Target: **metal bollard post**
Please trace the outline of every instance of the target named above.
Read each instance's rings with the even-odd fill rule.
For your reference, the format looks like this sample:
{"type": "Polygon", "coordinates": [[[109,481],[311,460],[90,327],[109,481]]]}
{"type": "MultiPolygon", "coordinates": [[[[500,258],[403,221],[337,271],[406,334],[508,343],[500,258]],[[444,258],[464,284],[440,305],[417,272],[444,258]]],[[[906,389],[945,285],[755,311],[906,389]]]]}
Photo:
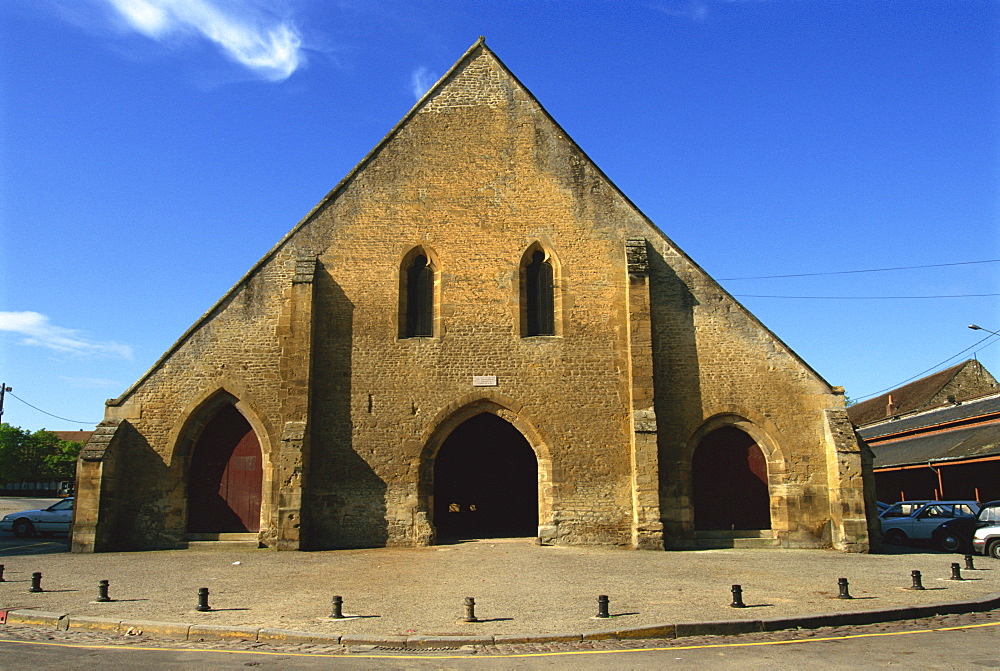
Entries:
{"type": "Polygon", "coordinates": [[[3,576],[5,566],[2,564],[0,564],[0,582],[5,582],[5,580],[3,576]]]}
{"type": "Polygon", "coordinates": [[[342,606],[343,601],[342,597],[338,595],[334,595],[332,598],[332,614],[329,616],[334,619],[343,619],[342,606]]]}
{"type": "Polygon", "coordinates": [[[208,601],[209,593],[209,588],[203,587],[198,589],[198,604],[195,610],[199,612],[206,612],[211,611],[208,601]]]}
{"type": "Polygon", "coordinates": [[[837,598],[842,599],[850,599],[854,598],[849,594],[849,586],[848,579],[844,578],[838,578],[839,593],[837,598]]]}
{"type": "Polygon", "coordinates": [[[31,593],[38,593],[45,591],[41,588],[41,584],[42,574],[39,572],[32,573],[31,584],[28,591],[31,593]]]}
{"type": "Polygon", "coordinates": [[[609,607],[609,597],[606,595],[598,595],[598,611],[596,617],[599,618],[610,618],[609,607]]]}
{"type": "Polygon", "coordinates": [[[746,606],[742,599],[742,589],[741,585],[737,584],[736,585],[732,585],[731,590],[733,598],[732,604],[730,604],[732,608],[745,608],[746,606]]]}
{"type": "Polygon", "coordinates": [[[925,589],[922,584],[921,576],[921,572],[918,570],[911,570],[912,584],[911,590],[923,590],[925,589]]]}
{"type": "Polygon", "coordinates": [[[965,555],[964,560],[965,558],[965,569],[970,570],[975,570],[973,559],[973,555],[965,555]]]}
{"type": "Polygon", "coordinates": [[[100,580],[98,586],[98,596],[96,600],[98,602],[110,602],[111,600],[108,594],[109,584],[109,580],[100,580]]]}
{"type": "Polygon", "coordinates": [[[957,581],[964,580],[961,575],[961,571],[959,563],[955,562],[951,564],[951,580],[955,580],[957,581]]]}
{"type": "Polygon", "coordinates": [[[474,612],[475,606],[475,601],[473,597],[466,597],[464,600],[465,612],[465,616],[461,621],[468,622],[477,622],[479,621],[474,612]]]}

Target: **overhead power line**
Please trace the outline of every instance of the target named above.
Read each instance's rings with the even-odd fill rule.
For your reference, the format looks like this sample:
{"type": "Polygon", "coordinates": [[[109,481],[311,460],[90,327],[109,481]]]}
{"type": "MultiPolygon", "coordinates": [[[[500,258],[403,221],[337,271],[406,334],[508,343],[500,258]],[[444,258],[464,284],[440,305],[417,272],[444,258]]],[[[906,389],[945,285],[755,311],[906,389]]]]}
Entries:
{"type": "Polygon", "coordinates": [[[7,394],[37,411],[54,418],[69,422],[76,424],[91,425],[95,425],[99,422],[92,422],[70,419],[58,416],[41,409],[20,398],[8,390],[7,394]]]}
{"type": "Polygon", "coordinates": [[[990,263],[1000,263],[1000,259],[986,260],[910,266],[853,270],[804,273],[746,277],[722,278],[716,278],[720,281],[752,280],[819,276],[853,274],[919,269],[953,266],[968,265],[990,263]]]}
{"type": "Polygon", "coordinates": [[[852,400],[859,401],[866,400],[880,395],[886,392],[891,391],[919,378],[951,361],[965,353],[975,348],[981,344],[995,337],[992,333],[981,340],[940,362],[908,379],[884,389],[852,400]]]}

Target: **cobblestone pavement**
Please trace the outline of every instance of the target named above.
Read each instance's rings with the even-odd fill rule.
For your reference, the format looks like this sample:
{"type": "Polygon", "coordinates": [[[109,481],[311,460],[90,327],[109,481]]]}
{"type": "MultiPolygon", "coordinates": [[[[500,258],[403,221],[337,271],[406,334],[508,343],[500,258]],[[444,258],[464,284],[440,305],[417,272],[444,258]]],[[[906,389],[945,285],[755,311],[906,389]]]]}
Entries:
{"type": "Polygon", "coordinates": [[[960,556],[915,549],[896,554],[862,555],[819,550],[721,550],[678,552],[650,552],[580,547],[540,547],[523,540],[499,540],[420,548],[387,548],[317,552],[286,552],[218,547],[156,552],[84,554],[57,553],[0,557],[7,582],[0,583],[0,609],[31,609],[87,617],[189,623],[200,625],[265,627],[323,634],[409,636],[539,635],[641,627],[664,623],[748,620],[912,606],[977,599],[1000,591],[1000,561],[977,556],[975,571],[963,571],[967,580],[949,581],[951,563],[963,561],[960,556]],[[343,613],[361,616],[351,620],[330,620],[332,594],[344,596],[343,613]],[[464,597],[475,597],[478,624],[461,623],[464,597]],[[199,587],[210,588],[212,612],[194,613],[199,587]],[[594,620],[599,594],[610,595],[610,620],[594,620]],[[732,584],[742,584],[746,609],[730,609],[732,584]],[[98,581],[109,580],[112,603],[95,603],[98,581]],[[923,571],[924,592],[907,590],[913,569],[923,571]],[[837,600],[839,577],[849,578],[852,600],[837,600]],[[28,593],[32,572],[42,572],[44,593],[28,593]]]}
{"type": "Polygon", "coordinates": [[[696,636],[673,639],[611,640],[537,644],[522,644],[487,646],[465,646],[457,650],[396,650],[386,647],[259,643],[245,640],[217,641],[190,640],[186,641],[165,640],[143,635],[110,634],[93,631],[65,631],[16,626],[0,626],[0,641],[7,640],[64,644],[78,646],[122,646],[167,649],[244,651],[328,655],[351,655],[355,656],[397,654],[401,657],[417,657],[452,656],[459,654],[481,657],[588,651],[605,651],[662,648],[685,648],[707,646],[736,645],[766,642],[868,636],[886,633],[962,627],[997,623],[1000,641],[1000,611],[952,615],[859,626],[850,626],[745,634],[737,636],[696,636]]]}

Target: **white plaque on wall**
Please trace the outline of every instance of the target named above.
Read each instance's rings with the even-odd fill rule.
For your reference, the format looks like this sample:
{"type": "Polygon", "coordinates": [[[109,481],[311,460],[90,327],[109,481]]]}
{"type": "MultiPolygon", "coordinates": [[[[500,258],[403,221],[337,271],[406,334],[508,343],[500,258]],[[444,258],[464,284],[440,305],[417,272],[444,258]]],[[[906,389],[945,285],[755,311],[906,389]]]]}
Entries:
{"type": "Polygon", "coordinates": [[[498,386],[498,380],[497,376],[473,376],[473,387],[493,387],[498,386]]]}

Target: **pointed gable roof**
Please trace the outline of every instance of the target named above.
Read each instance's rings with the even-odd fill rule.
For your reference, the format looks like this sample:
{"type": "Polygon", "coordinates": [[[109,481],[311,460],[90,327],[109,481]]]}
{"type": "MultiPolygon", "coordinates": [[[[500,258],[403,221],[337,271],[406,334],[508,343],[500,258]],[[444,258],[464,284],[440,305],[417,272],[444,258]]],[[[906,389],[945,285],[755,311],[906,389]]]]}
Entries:
{"type": "Polygon", "coordinates": [[[665,241],[674,255],[703,277],[719,292],[739,308],[749,320],[818,381],[829,388],[829,383],[791,348],[715,280],[648,218],[645,214],[604,172],[571,137],[527,88],[486,44],[485,37],[480,36],[453,65],[413,106],[331,191],[327,194],[176,341],[145,373],[118,398],[107,401],[108,406],[120,405],[158,369],[203,325],[215,314],[304,228],[340,197],[351,184],[407,126],[415,116],[425,111],[432,113],[441,108],[501,104],[504,93],[503,79],[513,84],[519,94],[536,107],[538,112],[558,131],[561,140],[568,143],[633,212],[647,224],[649,232],[665,241]]]}

